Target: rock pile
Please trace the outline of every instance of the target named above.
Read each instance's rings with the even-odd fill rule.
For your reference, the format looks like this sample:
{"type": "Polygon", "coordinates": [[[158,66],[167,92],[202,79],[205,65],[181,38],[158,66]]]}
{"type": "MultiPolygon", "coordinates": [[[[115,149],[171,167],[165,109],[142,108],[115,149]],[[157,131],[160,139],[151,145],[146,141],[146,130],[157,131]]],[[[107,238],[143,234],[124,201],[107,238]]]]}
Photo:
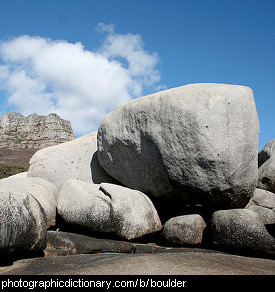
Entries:
{"type": "MultiPolygon", "coordinates": [[[[130,242],[137,241],[154,240],[164,246],[198,246],[215,248],[237,253],[273,257],[275,253],[275,240],[272,231],[275,224],[274,163],[274,139],[258,153],[259,123],[252,90],[248,87],[222,84],[192,84],[160,92],[133,100],[120,106],[105,117],[100,124],[98,131],[66,143],[40,150],[32,157],[27,177],[12,177],[0,181],[1,237],[8,239],[2,241],[0,247],[2,252],[8,250],[17,254],[23,250],[30,252],[45,249],[47,228],[59,228],[64,231],[77,231],[92,236],[99,235],[105,238],[114,238],[130,242]],[[21,229],[22,223],[31,221],[28,225],[32,232],[27,228],[21,229]],[[9,216],[13,218],[11,223],[7,224],[9,216]]],[[[62,245],[70,244],[64,239],[53,239],[54,233],[48,232],[48,247],[57,240],[62,245]]],[[[89,250],[102,250],[105,248],[92,248],[89,242],[89,250]]],[[[109,251],[110,247],[106,240],[105,246],[109,251]]],[[[77,249],[85,253],[83,247],[77,249]]]]}

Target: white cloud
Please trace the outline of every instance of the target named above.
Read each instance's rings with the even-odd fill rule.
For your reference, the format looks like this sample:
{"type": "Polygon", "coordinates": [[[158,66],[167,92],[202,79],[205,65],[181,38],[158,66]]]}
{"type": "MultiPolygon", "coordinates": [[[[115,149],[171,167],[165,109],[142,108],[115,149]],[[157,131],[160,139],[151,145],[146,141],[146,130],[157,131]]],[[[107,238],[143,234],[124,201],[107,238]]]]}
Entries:
{"type": "Polygon", "coordinates": [[[114,33],[115,29],[115,28],[114,24],[108,24],[108,25],[104,23],[98,23],[97,28],[96,26],[96,31],[101,32],[101,31],[109,33],[114,33]]]}
{"type": "Polygon", "coordinates": [[[25,115],[33,113],[44,114],[55,112],[62,117],[71,121],[76,134],[81,135],[96,130],[104,115],[120,104],[143,94],[143,90],[147,88],[159,88],[160,75],[157,69],[159,59],[157,54],[148,52],[144,48],[141,36],[131,34],[123,35],[115,33],[113,25],[98,24],[97,30],[107,33],[106,38],[101,48],[97,51],[87,51],[81,43],[74,44],[59,40],[46,39],[41,37],[21,36],[1,43],[0,50],[0,56],[2,60],[0,67],[0,89],[5,90],[7,94],[7,101],[9,105],[25,115]]]}

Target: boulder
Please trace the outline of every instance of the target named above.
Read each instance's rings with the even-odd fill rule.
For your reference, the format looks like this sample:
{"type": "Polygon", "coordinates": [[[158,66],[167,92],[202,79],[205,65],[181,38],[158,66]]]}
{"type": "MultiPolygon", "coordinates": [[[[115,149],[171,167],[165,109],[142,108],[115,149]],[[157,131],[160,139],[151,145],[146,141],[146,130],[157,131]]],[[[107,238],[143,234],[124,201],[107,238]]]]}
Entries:
{"type": "Polygon", "coordinates": [[[261,189],[262,189],[275,193],[275,156],[272,156],[259,167],[258,172],[258,183],[257,187],[261,189]]]}
{"type": "Polygon", "coordinates": [[[101,167],[114,178],[122,184],[130,188],[139,190],[151,197],[179,196],[189,202],[204,202],[231,207],[244,207],[248,202],[256,187],[258,173],[257,164],[259,128],[259,122],[252,90],[248,87],[222,84],[193,84],[167,90],[133,100],[118,107],[103,118],[98,130],[98,157],[101,167]]]}
{"type": "Polygon", "coordinates": [[[22,192],[18,193],[14,193],[0,191],[0,239],[0,245],[1,265],[19,258],[24,258],[30,256],[35,256],[43,252],[46,246],[47,241],[46,236],[46,217],[43,209],[36,199],[32,195],[22,192]]]}
{"type": "Polygon", "coordinates": [[[206,226],[204,219],[200,215],[196,214],[187,215],[179,216],[172,218],[165,223],[163,227],[163,234],[167,242],[172,244],[181,245],[198,245],[202,243],[203,232],[206,226]]]}
{"type": "Polygon", "coordinates": [[[275,139],[273,139],[270,141],[259,151],[258,156],[258,165],[259,167],[267,161],[270,157],[275,156],[275,139]]]}
{"type": "Polygon", "coordinates": [[[114,183],[115,180],[108,175],[99,165],[97,154],[97,132],[92,133],[62,144],[42,149],[36,152],[31,159],[28,173],[28,177],[40,177],[53,183],[60,189],[67,180],[73,179],[77,179],[85,181],[91,181],[95,183],[108,182],[114,183]]]}
{"type": "Polygon", "coordinates": [[[59,195],[57,208],[58,212],[66,222],[100,232],[111,232],[129,240],[135,238],[158,231],[162,228],[161,222],[155,209],[150,199],[145,195],[139,191],[132,190],[121,186],[105,183],[100,184],[100,185],[73,179],[66,182],[62,188],[59,195]]]}
{"type": "Polygon", "coordinates": [[[29,177],[10,177],[0,180],[0,192],[7,192],[15,195],[19,193],[26,193],[31,195],[36,198],[36,199],[40,204],[44,211],[46,215],[47,223],[47,227],[54,226],[56,222],[56,212],[58,191],[57,187],[53,184],[41,178],[29,177]]]}
{"type": "Polygon", "coordinates": [[[244,254],[263,255],[268,255],[275,256],[275,240],[267,231],[258,214],[251,210],[245,209],[232,209],[230,210],[221,210],[214,212],[214,213],[211,219],[211,231],[214,245],[218,248],[233,252],[244,254]]]}
{"type": "Polygon", "coordinates": [[[27,177],[27,173],[29,172],[25,171],[27,172],[21,172],[10,176],[7,178],[20,178],[27,177]]]}
{"type": "Polygon", "coordinates": [[[270,141],[259,151],[258,156],[258,167],[259,165],[258,174],[258,184],[257,186],[258,188],[273,192],[275,193],[275,139],[273,139],[270,141]]]}
{"type": "Polygon", "coordinates": [[[257,213],[260,217],[264,225],[275,224],[275,194],[271,192],[256,188],[256,189],[253,196],[250,200],[248,204],[245,208],[253,211],[257,213]]]}

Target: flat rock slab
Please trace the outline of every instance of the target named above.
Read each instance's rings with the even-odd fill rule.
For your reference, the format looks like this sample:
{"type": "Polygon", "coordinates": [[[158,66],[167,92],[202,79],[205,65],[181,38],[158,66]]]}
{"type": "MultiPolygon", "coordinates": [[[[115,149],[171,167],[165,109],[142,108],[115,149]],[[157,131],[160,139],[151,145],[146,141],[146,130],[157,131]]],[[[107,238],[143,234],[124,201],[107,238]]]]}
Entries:
{"type": "Polygon", "coordinates": [[[10,267],[0,269],[0,274],[5,275],[275,275],[275,260],[252,258],[213,252],[208,252],[196,249],[188,251],[150,254],[122,254],[114,253],[92,254],[52,257],[37,258],[17,261],[10,267]]]}
{"type": "Polygon", "coordinates": [[[168,247],[159,246],[155,244],[141,244],[128,242],[124,241],[116,240],[101,239],[83,235],[65,232],[47,231],[47,247],[44,251],[45,256],[60,256],[82,254],[105,253],[129,253],[133,254],[138,253],[146,253],[161,252],[162,250],[169,251],[172,249],[168,247]]]}

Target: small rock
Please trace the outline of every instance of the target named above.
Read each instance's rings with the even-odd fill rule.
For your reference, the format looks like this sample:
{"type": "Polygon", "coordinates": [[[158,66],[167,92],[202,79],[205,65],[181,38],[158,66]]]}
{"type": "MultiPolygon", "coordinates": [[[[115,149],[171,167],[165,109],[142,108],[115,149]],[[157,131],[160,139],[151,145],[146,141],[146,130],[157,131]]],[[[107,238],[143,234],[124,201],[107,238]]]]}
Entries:
{"type": "Polygon", "coordinates": [[[196,214],[187,215],[179,216],[172,218],[165,223],[163,229],[163,234],[167,242],[178,245],[198,245],[202,243],[202,238],[204,229],[206,226],[204,219],[200,215],[196,214]]]}

